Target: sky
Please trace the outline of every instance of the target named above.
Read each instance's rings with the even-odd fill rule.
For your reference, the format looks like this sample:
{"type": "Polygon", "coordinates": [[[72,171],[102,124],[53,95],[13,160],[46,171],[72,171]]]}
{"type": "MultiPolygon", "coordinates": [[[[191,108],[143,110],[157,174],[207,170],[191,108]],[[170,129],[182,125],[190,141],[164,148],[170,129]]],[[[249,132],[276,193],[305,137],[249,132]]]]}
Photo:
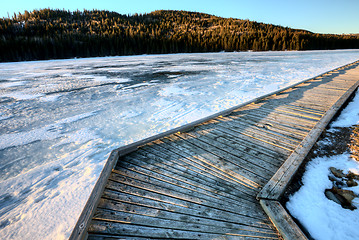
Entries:
{"type": "Polygon", "coordinates": [[[35,9],[51,8],[56,9],[63,9],[72,11],[85,9],[90,10],[94,9],[114,11],[123,14],[149,13],[155,10],[181,10],[201,12],[228,18],[248,19],[254,21],[284,26],[299,29],[303,29],[318,33],[327,33],[342,34],[359,33],[359,0],[75,0],[13,0],[11,1],[3,0],[1,4],[0,13],[0,17],[7,17],[19,12],[23,13],[26,9],[30,12],[35,9]]]}

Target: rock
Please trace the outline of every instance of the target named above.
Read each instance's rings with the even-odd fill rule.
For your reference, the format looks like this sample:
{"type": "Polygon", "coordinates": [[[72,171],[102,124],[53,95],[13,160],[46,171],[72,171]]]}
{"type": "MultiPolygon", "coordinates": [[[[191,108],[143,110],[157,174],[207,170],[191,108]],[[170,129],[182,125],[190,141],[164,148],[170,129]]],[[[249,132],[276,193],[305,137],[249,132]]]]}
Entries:
{"type": "Polygon", "coordinates": [[[358,184],[355,180],[351,179],[348,179],[346,182],[347,186],[350,187],[358,186],[358,184]]]}
{"type": "Polygon", "coordinates": [[[343,171],[333,167],[331,167],[329,168],[332,174],[336,177],[341,178],[345,177],[345,173],[344,175],[343,171]]]}
{"type": "Polygon", "coordinates": [[[331,191],[329,190],[331,189],[326,189],[325,191],[325,195],[328,199],[333,201],[340,205],[341,205],[341,202],[336,198],[335,194],[331,191]]]}
{"type": "Polygon", "coordinates": [[[349,190],[337,189],[339,188],[334,187],[333,188],[325,190],[325,194],[327,197],[329,199],[333,201],[334,201],[342,206],[344,208],[352,210],[356,209],[356,207],[352,205],[352,200],[356,197],[357,197],[353,191],[349,190]],[[333,193],[334,197],[332,195],[333,193]]]}
{"type": "Polygon", "coordinates": [[[328,177],[331,182],[332,182],[334,186],[340,188],[346,184],[341,180],[343,179],[339,178],[338,178],[332,175],[329,175],[328,177]]]}
{"type": "Polygon", "coordinates": [[[348,179],[352,179],[359,180],[359,175],[354,173],[350,171],[349,172],[346,176],[348,179]]]}
{"type": "Polygon", "coordinates": [[[331,182],[332,180],[333,186],[331,189],[326,189],[324,193],[327,198],[339,204],[344,208],[352,210],[356,209],[356,206],[353,205],[352,202],[354,198],[358,197],[353,191],[349,190],[342,189],[343,185],[344,187],[348,186],[349,187],[358,186],[358,182],[354,181],[359,179],[359,175],[349,171],[349,173],[344,175],[343,170],[341,170],[333,167],[329,167],[331,173],[328,177],[331,182]]]}
{"type": "Polygon", "coordinates": [[[330,175],[328,177],[330,181],[334,182],[337,181],[337,178],[334,177],[330,175]]]}
{"type": "Polygon", "coordinates": [[[335,192],[344,198],[351,204],[352,200],[356,197],[357,197],[355,193],[352,191],[351,190],[337,189],[337,192],[335,192]]]}
{"type": "Polygon", "coordinates": [[[333,182],[334,186],[338,187],[339,188],[343,187],[344,185],[345,187],[345,183],[344,182],[340,180],[335,180],[337,181],[333,182]]]}

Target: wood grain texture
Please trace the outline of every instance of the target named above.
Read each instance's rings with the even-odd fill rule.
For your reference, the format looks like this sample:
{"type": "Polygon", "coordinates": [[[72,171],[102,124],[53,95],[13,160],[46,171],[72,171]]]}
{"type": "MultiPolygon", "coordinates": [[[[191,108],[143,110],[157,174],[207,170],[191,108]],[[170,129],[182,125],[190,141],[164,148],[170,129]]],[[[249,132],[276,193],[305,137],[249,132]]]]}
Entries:
{"type": "Polygon", "coordinates": [[[264,200],[260,200],[260,203],[263,208],[270,218],[278,230],[281,234],[282,237],[287,240],[306,240],[308,239],[303,233],[297,225],[286,211],[278,201],[264,200]]]}
{"type": "Polygon", "coordinates": [[[322,132],[327,125],[344,103],[350,96],[359,86],[359,73],[358,75],[358,81],[351,86],[336,102],[335,101],[329,110],[328,110],[307,135],[302,142],[291,155],[271,179],[257,196],[260,199],[268,199],[279,200],[284,191],[286,187],[290,182],[303,160],[319,137],[322,132]]]}

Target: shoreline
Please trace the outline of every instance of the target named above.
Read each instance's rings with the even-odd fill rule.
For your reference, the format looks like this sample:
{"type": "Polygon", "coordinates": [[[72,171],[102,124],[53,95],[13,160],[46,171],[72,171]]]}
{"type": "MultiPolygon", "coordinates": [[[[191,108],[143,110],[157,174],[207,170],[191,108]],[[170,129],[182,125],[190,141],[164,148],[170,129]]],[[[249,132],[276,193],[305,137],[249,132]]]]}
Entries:
{"type": "Polygon", "coordinates": [[[43,59],[36,60],[14,61],[0,61],[0,66],[1,64],[30,63],[35,63],[63,61],[74,60],[90,60],[110,58],[115,58],[138,57],[149,56],[153,57],[160,56],[184,55],[199,54],[221,54],[225,53],[229,54],[242,53],[282,53],[286,52],[291,53],[295,52],[302,53],[325,52],[324,51],[332,52],[341,51],[345,52],[346,51],[359,51],[359,49],[353,49],[332,49],[310,50],[278,50],[256,51],[252,50],[238,51],[229,51],[207,52],[194,52],[170,53],[158,54],[160,53],[146,54],[119,55],[100,56],[92,57],[77,57],[65,58],[43,59]]]}

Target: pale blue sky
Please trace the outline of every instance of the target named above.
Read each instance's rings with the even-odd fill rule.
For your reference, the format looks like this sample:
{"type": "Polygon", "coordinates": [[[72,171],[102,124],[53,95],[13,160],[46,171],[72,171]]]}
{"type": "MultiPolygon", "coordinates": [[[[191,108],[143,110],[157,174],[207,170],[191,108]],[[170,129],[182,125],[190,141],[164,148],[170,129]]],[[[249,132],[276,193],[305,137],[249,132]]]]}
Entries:
{"type": "Polygon", "coordinates": [[[50,8],[64,9],[73,11],[77,9],[81,10],[86,9],[90,10],[94,9],[114,11],[123,14],[146,13],[156,10],[164,9],[167,10],[185,10],[202,12],[218,16],[245,19],[295,28],[304,29],[318,33],[359,33],[359,0],[219,0],[215,1],[209,0],[77,0],[6,0],[2,0],[0,11],[0,17],[12,16],[14,12],[19,12],[23,13],[26,10],[31,11],[35,9],[50,8]]]}

